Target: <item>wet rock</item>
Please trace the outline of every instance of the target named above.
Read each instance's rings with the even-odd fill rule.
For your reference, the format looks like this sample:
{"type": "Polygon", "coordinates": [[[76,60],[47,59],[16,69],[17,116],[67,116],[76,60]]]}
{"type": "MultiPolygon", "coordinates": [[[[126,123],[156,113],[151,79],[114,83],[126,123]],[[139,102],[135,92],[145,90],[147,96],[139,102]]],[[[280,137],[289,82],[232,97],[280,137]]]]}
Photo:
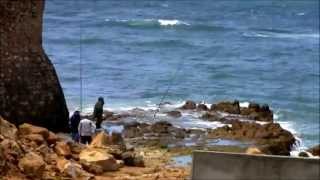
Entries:
{"type": "Polygon", "coordinates": [[[181,107],[181,109],[188,110],[193,110],[197,108],[196,103],[193,101],[187,100],[189,101],[185,101],[187,102],[181,107]]]}
{"type": "Polygon", "coordinates": [[[114,113],[110,111],[106,111],[106,110],[103,112],[104,116],[105,119],[109,119],[113,117],[114,113]]]}
{"type": "Polygon", "coordinates": [[[248,122],[234,121],[231,127],[225,126],[211,130],[207,133],[209,138],[221,138],[242,140],[246,140],[253,141],[260,147],[263,152],[267,154],[282,155],[289,155],[292,148],[296,141],[293,135],[289,131],[282,129],[280,125],[276,123],[273,123],[262,125],[255,123],[248,122]]]}
{"type": "Polygon", "coordinates": [[[71,150],[68,144],[65,142],[59,141],[61,142],[57,142],[54,147],[55,152],[59,155],[67,158],[70,158],[72,153],[71,154],[71,150]]]}
{"type": "Polygon", "coordinates": [[[210,110],[213,111],[219,111],[228,113],[233,114],[240,114],[240,108],[239,101],[235,100],[234,102],[220,102],[216,104],[212,104],[210,110]]]}
{"type": "Polygon", "coordinates": [[[112,155],[108,153],[103,149],[94,148],[90,148],[88,149],[84,149],[79,155],[79,157],[81,164],[93,166],[101,168],[103,172],[108,171],[114,171],[119,169],[120,167],[116,160],[112,155]]]}
{"type": "Polygon", "coordinates": [[[49,135],[49,131],[45,128],[37,126],[36,126],[29,124],[25,123],[19,126],[19,135],[23,136],[25,135],[34,134],[38,134],[42,135],[44,139],[47,139],[49,135]]]}
{"type": "Polygon", "coordinates": [[[207,111],[210,109],[206,106],[208,105],[202,104],[198,104],[197,109],[199,111],[207,111]]]}
{"type": "Polygon", "coordinates": [[[12,124],[9,122],[5,120],[0,116],[0,135],[1,135],[6,138],[11,139],[16,139],[17,137],[17,129],[14,124],[12,124]]]}
{"type": "Polygon", "coordinates": [[[249,118],[254,120],[259,121],[273,122],[273,113],[270,109],[268,105],[265,104],[260,107],[260,105],[256,103],[250,103],[248,108],[241,108],[241,115],[247,116],[249,118]]]}
{"type": "Polygon", "coordinates": [[[181,112],[179,111],[168,111],[170,112],[166,112],[166,114],[172,117],[178,118],[182,116],[181,112]]]}
{"type": "Polygon", "coordinates": [[[41,178],[45,168],[45,163],[42,157],[39,155],[33,152],[29,152],[21,159],[20,160],[18,165],[21,170],[27,175],[31,177],[34,177],[41,178]]]}
{"type": "Polygon", "coordinates": [[[201,118],[209,121],[225,121],[225,119],[220,115],[216,112],[212,111],[211,112],[207,112],[201,116],[201,118]]]}
{"type": "Polygon", "coordinates": [[[310,157],[308,153],[303,151],[301,152],[299,152],[298,156],[301,157],[310,157]]]}
{"type": "Polygon", "coordinates": [[[313,147],[307,150],[309,152],[314,156],[320,156],[320,144],[318,145],[313,147]]]}

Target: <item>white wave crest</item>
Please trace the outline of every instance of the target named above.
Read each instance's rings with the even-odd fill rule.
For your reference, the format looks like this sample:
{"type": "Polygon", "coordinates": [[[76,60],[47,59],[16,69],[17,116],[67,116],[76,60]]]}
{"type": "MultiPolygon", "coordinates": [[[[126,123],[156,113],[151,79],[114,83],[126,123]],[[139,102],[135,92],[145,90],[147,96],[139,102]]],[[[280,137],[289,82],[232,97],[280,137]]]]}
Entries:
{"type": "Polygon", "coordinates": [[[183,25],[191,25],[187,23],[179,20],[173,19],[174,20],[159,19],[157,20],[160,25],[163,26],[168,26],[183,25]]]}

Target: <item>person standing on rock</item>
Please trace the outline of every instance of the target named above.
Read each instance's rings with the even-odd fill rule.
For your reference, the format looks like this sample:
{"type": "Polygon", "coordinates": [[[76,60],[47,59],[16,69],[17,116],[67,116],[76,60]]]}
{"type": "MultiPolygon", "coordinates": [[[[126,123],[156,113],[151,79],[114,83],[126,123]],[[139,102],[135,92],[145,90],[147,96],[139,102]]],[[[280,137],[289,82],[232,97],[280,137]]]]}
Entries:
{"type": "Polygon", "coordinates": [[[96,128],[98,129],[102,128],[101,127],[103,112],[104,101],[103,97],[99,97],[97,102],[94,107],[94,109],[93,116],[96,121],[96,128]]]}
{"type": "Polygon", "coordinates": [[[75,111],[71,117],[70,120],[71,135],[73,140],[77,142],[79,142],[79,134],[78,129],[81,118],[80,115],[80,111],[75,111]]]}
{"type": "Polygon", "coordinates": [[[91,120],[87,119],[82,119],[79,124],[78,130],[80,137],[80,142],[84,144],[90,144],[92,140],[92,136],[95,132],[95,128],[96,128],[94,124],[91,120]]]}

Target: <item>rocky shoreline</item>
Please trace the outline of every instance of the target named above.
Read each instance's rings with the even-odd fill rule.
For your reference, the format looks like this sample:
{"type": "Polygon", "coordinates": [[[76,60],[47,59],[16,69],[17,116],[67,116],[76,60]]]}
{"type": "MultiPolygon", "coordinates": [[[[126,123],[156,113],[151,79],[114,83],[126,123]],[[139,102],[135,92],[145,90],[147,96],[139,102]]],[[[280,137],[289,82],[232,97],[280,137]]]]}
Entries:
{"type": "MultiPolygon", "coordinates": [[[[103,131],[97,132],[91,144],[87,146],[73,142],[67,134],[56,134],[44,128],[25,123],[17,127],[0,117],[0,176],[4,179],[54,179],[58,178],[65,179],[187,179],[190,174],[190,165],[178,165],[173,161],[173,157],[190,156],[194,150],[206,150],[255,154],[283,155],[289,156],[297,141],[292,133],[284,129],[277,123],[273,122],[273,113],[268,106],[252,103],[245,107],[240,107],[239,102],[221,102],[208,107],[204,104],[197,104],[192,101],[187,101],[183,106],[160,112],[166,115],[166,120],[150,120],[157,112],[153,110],[134,109],[120,113],[105,111],[104,116],[103,131]],[[186,128],[173,125],[174,119],[182,118],[185,113],[197,113],[201,118],[203,122],[218,122],[223,124],[216,128],[186,128]],[[145,122],[141,119],[150,119],[145,122]]],[[[319,145],[299,155],[304,157],[312,155],[319,156],[319,145]]],[[[90,115],[84,117],[91,119],[90,115]]]]}

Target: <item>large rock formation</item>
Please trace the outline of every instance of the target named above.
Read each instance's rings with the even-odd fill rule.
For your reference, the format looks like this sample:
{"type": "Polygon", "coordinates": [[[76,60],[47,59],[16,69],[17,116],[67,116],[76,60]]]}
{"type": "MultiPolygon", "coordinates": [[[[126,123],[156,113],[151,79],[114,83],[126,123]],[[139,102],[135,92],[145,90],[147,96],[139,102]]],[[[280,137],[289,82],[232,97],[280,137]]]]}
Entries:
{"type": "Polygon", "coordinates": [[[21,1],[1,0],[0,7],[0,115],[17,125],[26,122],[45,127],[51,130],[66,130],[68,122],[68,112],[62,89],[53,66],[42,48],[42,19],[44,8],[44,0],[25,0],[21,1]]]}

